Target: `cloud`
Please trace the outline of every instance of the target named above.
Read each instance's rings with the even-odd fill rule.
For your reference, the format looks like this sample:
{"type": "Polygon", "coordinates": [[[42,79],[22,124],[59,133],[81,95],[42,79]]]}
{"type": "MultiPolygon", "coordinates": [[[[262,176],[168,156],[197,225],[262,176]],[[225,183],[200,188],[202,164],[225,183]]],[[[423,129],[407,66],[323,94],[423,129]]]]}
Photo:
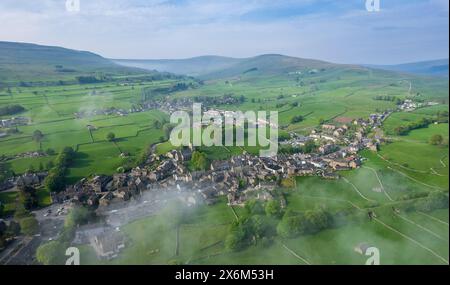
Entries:
{"type": "Polygon", "coordinates": [[[239,57],[250,56],[263,53],[279,53],[341,62],[362,63],[391,63],[444,57],[448,57],[448,1],[441,0],[381,1],[382,12],[376,13],[367,13],[363,0],[334,1],[328,0],[287,0],[283,1],[253,0],[236,0],[218,1],[196,0],[81,0],[81,12],[69,14],[65,9],[65,0],[1,0],[0,5],[0,15],[2,22],[0,29],[0,40],[21,41],[63,46],[96,52],[106,57],[123,58],[178,58],[209,54],[215,54],[239,57]]]}

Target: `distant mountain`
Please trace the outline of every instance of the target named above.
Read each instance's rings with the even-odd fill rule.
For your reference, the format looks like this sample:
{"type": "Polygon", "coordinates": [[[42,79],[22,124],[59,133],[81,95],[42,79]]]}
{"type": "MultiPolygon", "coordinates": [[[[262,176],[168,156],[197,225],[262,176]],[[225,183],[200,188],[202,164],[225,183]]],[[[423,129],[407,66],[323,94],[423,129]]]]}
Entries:
{"type": "Polygon", "coordinates": [[[139,72],[134,68],[130,68],[119,65],[109,60],[91,52],[74,50],[60,47],[39,45],[27,43],[9,42],[0,41],[0,80],[11,81],[31,81],[67,77],[74,77],[78,75],[97,72],[125,74],[139,72]]]}
{"type": "Polygon", "coordinates": [[[445,77],[449,77],[449,59],[442,59],[438,60],[424,61],[418,62],[401,64],[397,65],[364,65],[373,68],[409,73],[421,75],[440,76],[445,77]]]}
{"type": "Polygon", "coordinates": [[[121,59],[112,61],[126,66],[144,68],[151,70],[165,71],[180,74],[195,76],[206,79],[234,77],[246,74],[265,75],[278,74],[316,69],[320,69],[334,67],[339,65],[317,60],[298,58],[275,54],[267,54],[248,58],[234,58],[215,56],[204,56],[185,59],[181,59],[143,60],[131,60],[121,59]]]}
{"type": "Polygon", "coordinates": [[[111,60],[114,62],[125,66],[142,68],[149,70],[156,70],[162,72],[167,72],[193,76],[201,76],[224,69],[229,68],[243,60],[235,58],[216,56],[201,56],[187,59],[142,59],[144,60],[115,59],[111,60]]]}
{"type": "Polygon", "coordinates": [[[230,67],[205,75],[206,78],[222,78],[231,77],[248,74],[261,75],[274,75],[292,72],[310,72],[315,70],[332,68],[338,65],[322,61],[298,58],[274,54],[266,54],[242,60],[230,67]]]}

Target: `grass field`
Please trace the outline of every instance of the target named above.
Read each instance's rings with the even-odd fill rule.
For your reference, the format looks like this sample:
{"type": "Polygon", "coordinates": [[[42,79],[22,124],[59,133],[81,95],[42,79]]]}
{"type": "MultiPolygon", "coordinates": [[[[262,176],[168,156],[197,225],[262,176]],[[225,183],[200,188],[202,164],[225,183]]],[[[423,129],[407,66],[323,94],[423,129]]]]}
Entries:
{"type": "MultiPolygon", "coordinates": [[[[319,206],[324,207],[332,212],[353,207],[365,213],[370,209],[376,212],[377,216],[376,220],[355,224],[351,223],[340,228],[326,230],[314,235],[309,235],[287,240],[277,238],[271,246],[251,246],[241,251],[233,253],[227,252],[223,246],[229,224],[235,219],[231,210],[223,200],[213,206],[201,206],[180,229],[180,254],[175,257],[175,229],[167,226],[162,216],[155,216],[143,219],[126,226],[122,230],[130,238],[130,244],[112,264],[166,264],[172,260],[192,264],[364,264],[369,257],[358,253],[353,249],[362,242],[379,249],[381,264],[448,264],[449,256],[448,209],[434,211],[430,213],[416,212],[401,212],[398,216],[390,208],[402,202],[402,196],[413,192],[434,191],[434,188],[428,188],[387,168],[390,164],[371,152],[365,152],[366,161],[363,167],[357,170],[340,173],[348,180],[324,180],[318,177],[298,177],[296,189],[285,191],[288,208],[297,211],[311,210],[319,206]],[[382,187],[386,192],[378,192],[373,190],[382,187]]],[[[99,263],[90,247],[83,245],[82,264],[95,264],[99,263]]],[[[235,210],[238,215],[244,210],[236,206],[235,210]]]]}
{"type": "MultiPolygon", "coordinates": [[[[13,214],[16,208],[18,196],[18,192],[0,192],[0,201],[5,204],[3,205],[5,206],[3,215],[7,216],[13,214]]],[[[38,198],[38,206],[40,207],[44,207],[48,206],[52,204],[52,202],[50,194],[48,190],[42,187],[38,189],[37,189],[36,193],[38,198]]]]}
{"type": "MultiPolygon", "coordinates": [[[[384,131],[393,142],[382,146],[379,154],[366,151],[360,153],[366,158],[362,168],[352,171],[339,173],[344,178],[337,180],[324,180],[318,177],[301,177],[296,179],[296,188],[286,191],[287,208],[302,212],[322,205],[332,212],[344,209],[374,210],[379,219],[323,231],[317,234],[284,240],[277,238],[271,246],[251,246],[240,252],[230,253],[225,250],[224,241],[229,226],[235,219],[232,209],[227,206],[224,198],[212,206],[200,206],[179,229],[180,238],[179,255],[175,256],[176,229],[168,224],[164,215],[151,216],[126,225],[120,230],[128,236],[128,244],[118,258],[109,262],[99,261],[89,246],[81,246],[81,264],[166,264],[174,261],[192,264],[363,264],[368,258],[355,252],[354,247],[361,243],[368,243],[380,249],[382,264],[448,264],[448,209],[425,214],[417,212],[400,213],[399,217],[390,210],[406,195],[436,191],[448,191],[448,146],[431,146],[428,141],[433,134],[440,134],[448,140],[448,124],[431,125],[427,128],[414,130],[405,136],[395,136],[392,131],[398,126],[434,115],[439,111],[448,111],[448,80],[435,80],[359,68],[330,69],[314,74],[305,74],[300,77],[282,73],[276,75],[260,74],[256,76],[247,73],[235,78],[214,79],[197,88],[172,93],[166,96],[177,98],[211,97],[229,94],[236,97],[245,96],[241,104],[216,106],[217,108],[233,110],[278,110],[280,126],[284,132],[289,131],[305,134],[318,126],[319,121],[334,122],[340,119],[366,118],[373,113],[397,108],[394,102],[375,100],[375,96],[386,95],[401,99],[416,96],[425,101],[432,101],[440,104],[410,112],[396,112],[385,122],[384,131]],[[302,115],[304,120],[297,123],[291,123],[292,117],[302,115]]],[[[11,156],[25,152],[38,150],[39,144],[32,140],[33,131],[40,130],[44,135],[42,146],[43,150],[51,148],[58,152],[68,145],[78,151],[68,173],[69,183],[94,174],[114,174],[117,168],[133,160],[149,145],[160,142],[164,132],[153,127],[153,121],[169,117],[158,109],[120,116],[99,115],[77,119],[73,113],[111,107],[127,109],[140,102],[142,88],[159,88],[172,86],[176,80],[160,80],[128,85],[114,83],[78,84],[59,86],[29,87],[13,87],[10,94],[0,91],[0,105],[21,104],[27,111],[16,115],[30,118],[30,125],[17,127],[19,132],[0,138],[0,154],[11,156]],[[116,142],[106,141],[108,132],[115,132],[116,142]],[[91,139],[87,125],[96,126],[91,139]],[[120,153],[128,153],[129,157],[121,157],[120,153]]],[[[10,160],[4,165],[18,174],[54,160],[55,156],[36,158],[22,158],[10,160]]],[[[257,153],[257,147],[211,147],[202,149],[210,160],[224,159],[243,152],[257,153]]],[[[5,210],[9,215],[14,211],[17,193],[0,193],[0,201],[5,204],[5,210]]],[[[42,207],[51,203],[48,192],[41,188],[38,193],[42,207]]],[[[155,148],[160,155],[174,148],[169,142],[162,142],[155,148]]],[[[238,215],[244,210],[235,208],[238,215]]]]}

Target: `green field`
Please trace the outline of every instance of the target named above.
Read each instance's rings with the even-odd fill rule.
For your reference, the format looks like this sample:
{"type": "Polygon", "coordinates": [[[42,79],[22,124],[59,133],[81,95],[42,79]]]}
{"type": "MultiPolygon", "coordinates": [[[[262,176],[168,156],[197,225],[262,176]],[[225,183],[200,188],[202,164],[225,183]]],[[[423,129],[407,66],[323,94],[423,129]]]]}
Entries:
{"type": "MultiPolygon", "coordinates": [[[[189,217],[189,221],[181,226],[179,255],[175,256],[175,229],[167,225],[164,216],[154,216],[136,221],[122,228],[129,240],[129,245],[112,264],[166,264],[174,261],[191,264],[360,264],[364,264],[368,257],[355,252],[354,248],[361,242],[379,248],[381,264],[448,264],[449,255],[448,210],[436,210],[430,213],[416,212],[401,212],[398,216],[392,212],[391,207],[401,205],[405,194],[434,191],[435,189],[420,184],[387,168],[390,164],[371,152],[365,152],[366,161],[362,169],[341,173],[356,189],[343,180],[326,180],[316,177],[298,177],[296,189],[285,191],[288,208],[297,211],[305,211],[321,206],[332,212],[352,208],[365,213],[370,209],[377,213],[378,220],[361,223],[351,223],[343,227],[325,230],[317,234],[291,239],[282,239],[278,237],[271,246],[251,246],[241,251],[232,253],[224,249],[224,242],[227,232],[227,228],[235,218],[223,199],[213,206],[202,206],[189,217]],[[380,182],[387,193],[381,193],[373,190],[380,187],[380,182]]],[[[90,246],[82,246],[82,264],[110,264],[98,261],[90,246]]],[[[238,207],[234,209],[238,215],[244,210],[238,207]]]]}
{"type": "MultiPolygon", "coordinates": [[[[182,91],[170,92],[157,97],[171,99],[231,96],[244,99],[239,103],[210,106],[228,110],[278,110],[281,131],[285,134],[289,131],[306,134],[319,125],[319,121],[332,123],[367,117],[371,114],[396,109],[394,101],[375,100],[376,96],[383,95],[402,100],[412,98],[438,104],[411,112],[394,112],[384,123],[383,130],[389,142],[382,145],[378,153],[363,151],[364,162],[362,167],[356,170],[338,173],[343,177],[337,180],[325,180],[319,177],[298,177],[294,189],[276,189],[286,196],[287,208],[299,212],[324,207],[332,213],[351,209],[363,214],[373,210],[377,215],[377,220],[354,223],[291,239],[281,239],[278,235],[270,245],[256,244],[237,252],[226,252],[224,242],[230,225],[236,218],[231,208],[226,205],[225,196],[213,206],[199,206],[179,228],[179,252],[176,256],[176,231],[163,214],[149,217],[132,222],[121,229],[128,237],[127,246],[118,258],[109,262],[99,261],[88,245],[81,246],[81,264],[163,264],[172,263],[203,264],[364,264],[367,257],[355,252],[354,247],[361,243],[368,243],[380,249],[382,264],[448,264],[449,254],[448,237],[448,209],[424,213],[414,211],[395,213],[391,209],[435,191],[448,193],[448,123],[433,124],[401,136],[394,135],[395,128],[448,110],[448,80],[428,78],[353,66],[325,65],[316,72],[310,72],[312,67],[269,64],[264,59],[262,68],[253,73],[233,73],[229,70],[216,77],[208,76],[202,84],[182,91]],[[447,145],[430,145],[429,140],[435,134],[442,135],[447,145]],[[292,123],[292,118],[301,115],[302,122],[292,123]],[[301,75],[290,73],[301,67],[301,75]]],[[[66,145],[77,151],[68,171],[67,183],[74,183],[82,178],[100,174],[114,175],[121,166],[133,167],[143,150],[156,143],[157,154],[163,154],[175,148],[164,137],[164,129],[153,126],[155,121],[165,121],[170,117],[158,109],[124,115],[94,115],[77,119],[75,113],[114,107],[127,110],[141,102],[143,88],[157,90],[193,80],[185,78],[152,80],[144,76],[111,71],[106,82],[83,84],[77,83],[74,78],[62,77],[63,83],[56,84],[54,71],[52,66],[42,75],[48,79],[35,85],[17,84],[19,79],[13,78],[8,92],[6,88],[0,89],[0,107],[16,104],[23,106],[26,111],[13,115],[30,118],[30,123],[5,136],[0,137],[0,154],[10,158],[1,165],[17,174],[47,166],[66,145]],[[41,143],[43,152],[52,148],[56,154],[37,158],[14,158],[19,154],[39,150],[41,143]],[[40,130],[44,135],[40,144],[32,139],[35,130],[40,130]],[[109,132],[116,134],[114,142],[106,140],[109,132]],[[95,126],[91,137],[87,125],[95,126]]],[[[257,155],[258,147],[214,147],[200,148],[211,160],[225,159],[246,151],[257,155]]],[[[8,215],[14,213],[17,197],[17,192],[2,192],[0,198],[8,215]]],[[[51,204],[49,192],[45,189],[39,189],[38,195],[41,207],[51,204]]],[[[243,208],[234,208],[238,216],[244,212],[243,208]]],[[[12,117],[4,115],[0,119],[12,117]]]]}

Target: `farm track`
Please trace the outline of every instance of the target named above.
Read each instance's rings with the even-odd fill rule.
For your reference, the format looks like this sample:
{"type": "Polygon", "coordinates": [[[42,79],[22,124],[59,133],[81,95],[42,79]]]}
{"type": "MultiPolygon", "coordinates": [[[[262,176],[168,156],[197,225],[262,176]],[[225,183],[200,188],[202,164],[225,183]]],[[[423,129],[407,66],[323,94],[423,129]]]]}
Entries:
{"type": "Polygon", "coordinates": [[[406,167],[398,163],[393,162],[388,160],[384,157],[378,153],[377,152],[377,156],[381,159],[388,163],[402,168],[406,170],[423,174],[430,174],[430,172],[421,170],[414,169],[412,168],[406,167]]]}
{"type": "Polygon", "coordinates": [[[341,178],[347,183],[350,184],[353,188],[359,195],[360,196],[364,199],[370,202],[371,201],[375,201],[371,199],[370,199],[363,195],[355,185],[346,178],[344,177],[341,178]]]}
{"type": "Polygon", "coordinates": [[[311,265],[311,263],[307,260],[304,258],[300,256],[292,250],[289,248],[284,244],[280,242],[280,243],[282,246],[284,248],[290,253],[297,258],[303,262],[308,265],[311,265]]]}
{"type": "Polygon", "coordinates": [[[444,155],[440,160],[441,165],[445,168],[446,167],[448,166],[444,163],[443,158],[444,160],[447,156],[448,155],[444,155]]]}
{"type": "Polygon", "coordinates": [[[410,241],[418,246],[423,249],[427,251],[437,258],[444,262],[445,264],[449,265],[449,261],[443,257],[438,254],[434,251],[416,240],[402,233],[396,229],[386,224],[377,218],[374,218],[375,221],[394,232],[400,235],[404,238],[410,241]]]}
{"type": "Polygon", "coordinates": [[[229,206],[237,222],[239,219],[239,217],[233,207],[234,206],[229,206]]]}
{"type": "Polygon", "coordinates": [[[416,212],[418,213],[435,221],[445,225],[448,227],[449,225],[450,224],[437,218],[433,216],[432,216],[420,211],[416,212]]]}
{"type": "Polygon", "coordinates": [[[378,174],[375,169],[374,169],[370,167],[364,166],[362,167],[370,170],[375,174],[375,175],[379,183],[382,190],[388,199],[392,202],[394,201],[390,196],[384,187],[378,174]]]}
{"type": "Polygon", "coordinates": [[[428,233],[441,240],[445,242],[449,242],[446,240],[438,234],[427,228],[409,219],[398,214],[396,214],[396,216],[409,223],[412,224],[428,233]]]}
{"type": "Polygon", "coordinates": [[[433,189],[435,190],[433,191],[442,190],[446,190],[440,187],[427,184],[416,179],[400,171],[389,166],[387,168],[402,175],[403,176],[410,179],[411,180],[415,182],[430,188],[433,189]]]}

